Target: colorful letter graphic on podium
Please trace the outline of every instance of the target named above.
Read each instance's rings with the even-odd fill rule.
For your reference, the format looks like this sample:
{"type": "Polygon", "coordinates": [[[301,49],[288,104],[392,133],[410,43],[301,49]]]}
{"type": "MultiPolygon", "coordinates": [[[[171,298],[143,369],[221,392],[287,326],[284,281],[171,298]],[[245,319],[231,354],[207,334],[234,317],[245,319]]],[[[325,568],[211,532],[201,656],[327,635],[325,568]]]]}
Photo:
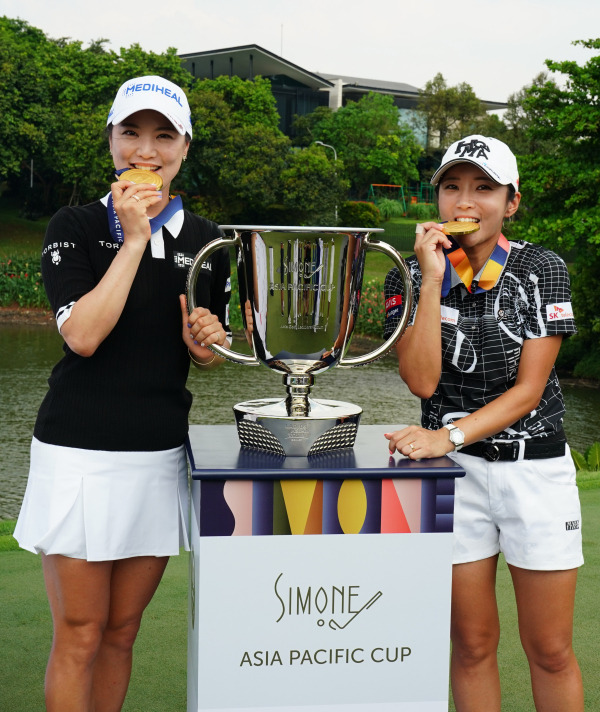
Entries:
{"type": "Polygon", "coordinates": [[[200,483],[200,536],[255,536],[290,535],[452,532],[454,479],[417,479],[350,480],[260,480],[256,481],[218,480],[205,480],[200,483]]]}

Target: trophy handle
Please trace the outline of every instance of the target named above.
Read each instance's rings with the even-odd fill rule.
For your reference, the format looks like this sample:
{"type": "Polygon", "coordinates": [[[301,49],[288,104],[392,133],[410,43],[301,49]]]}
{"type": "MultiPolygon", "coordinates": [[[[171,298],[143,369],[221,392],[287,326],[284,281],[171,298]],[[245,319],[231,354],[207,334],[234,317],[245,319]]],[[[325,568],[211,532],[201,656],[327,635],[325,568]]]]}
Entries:
{"type": "Polygon", "coordinates": [[[384,356],[393,346],[405,330],[412,309],[412,284],[409,272],[405,262],[397,250],[386,243],[371,239],[367,236],[364,242],[366,250],[370,250],[383,253],[390,257],[398,268],[403,281],[404,291],[404,299],[402,315],[398,324],[391,336],[378,348],[366,354],[355,357],[347,358],[342,357],[337,366],[349,368],[368,364],[384,356]]]}
{"type": "MultiPolygon", "coordinates": [[[[191,313],[196,306],[195,293],[195,289],[198,276],[201,266],[208,256],[220,248],[241,247],[241,242],[238,237],[230,238],[218,238],[210,242],[201,249],[197,254],[188,273],[187,280],[187,296],[188,312],[191,313]]],[[[235,363],[246,365],[260,365],[260,362],[253,356],[249,356],[230,349],[225,349],[217,344],[212,344],[208,348],[219,356],[235,363]]]]}

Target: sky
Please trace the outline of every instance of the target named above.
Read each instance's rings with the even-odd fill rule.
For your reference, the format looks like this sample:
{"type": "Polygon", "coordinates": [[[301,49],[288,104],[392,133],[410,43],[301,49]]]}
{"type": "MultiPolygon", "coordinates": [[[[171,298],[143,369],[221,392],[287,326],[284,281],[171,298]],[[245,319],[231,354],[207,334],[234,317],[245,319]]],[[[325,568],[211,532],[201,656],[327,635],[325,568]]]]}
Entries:
{"type": "Polygon", "coordinates": [[[116,51],[137,42],[144,50],[160,53],[173,46],[180,54],[255,44],[311,72],[402,82],[421,88],[439,72],[450,87],[466,81],[481,100],[504,102],[546,69],[545,60],[572,60],[582,65],[593,56],[592,51],[572,44],[574,40],[600,38],[600,0],[385,0],[171,0],[153,0],[94,2],[87,0],[0,0],[0,15],[24,20],[50,37],[81,41],[84,47],[94,40],[108,39],[107,47],[116,51]]]}

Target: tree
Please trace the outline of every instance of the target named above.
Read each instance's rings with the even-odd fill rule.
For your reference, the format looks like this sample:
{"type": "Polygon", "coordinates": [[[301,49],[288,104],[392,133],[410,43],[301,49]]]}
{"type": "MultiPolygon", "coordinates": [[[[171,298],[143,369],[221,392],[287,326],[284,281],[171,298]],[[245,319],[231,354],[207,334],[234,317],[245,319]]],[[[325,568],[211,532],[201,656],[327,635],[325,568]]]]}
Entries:
{"type": "Polygon", "coordinates": [[[449,88],[442,74],[438,73],[433,80],[428,81],[423,90],[419,90],[418,109],[420,121],[424,121],[427,127],[427,138],[426,153],[430,156],[443,152],[452,142],[469,134],[478,133],[481,125],[485,123],[487,117],[483,104],[476,96],[471,86],[464,82],[454,87],[449,88]]]}
{"type": "Polygon", "coordinates": [[[343,165],[353,193],[359,197],[365,197],[371,183],[387,183],[402,184],[418,178],[417,163],[421,150],[410,128],[399,123],[399,113],[391,97],[370,92],[357,102],[350,102],[336,111],[321,107],[311,115],[295,122],[299,143],[304,144],[318,140],[334,147],[343,165]]]}
{"type": "Polygon", "coordinates": [[[119,54],[105,49],[106,40],[95,40],[85,50],[80,42],[72,42],[68,38],[52,39],[23,21],[1,17],[0,22],[0,66],[3,76],[3,91],[0,95],[0,177],[8,180],[31,214],[47,212],[60,203],[92,200],[106,190],[113,174],[104,131],[107,115],[116,90],[127,78],[149,74],[160,74],[186,87],[192,78],[183,68],[174,48],[161,55],[145,52],[137,45],[121,50],[119,54]],[[33,158],[35,189],[29,190],[28,169],[33,158]]]}
{"type": "Polygon", "coordinates": [[[250,82],[236,77],[220,77],[214,80],[197,81],[194,85],[189,96],[194,122],[194,137],[185,171],[185,182],[193,197],[195,209],[221,222],[249,222],[289,224],[305,224],[321,220],[333,220],[336,204],[341,201],[348,185],[343,180],[343,163],[339,164],[340,174],[320,150],[294,151],[290,139],[278,129],[279,117],[269,81],[259,77],[250,82]]]}
{"type": "Polygon", "coordinates": [[[507,102],[508,106],[503,117],[504,124],[506,125],[505,142],[509,144],[514,153],[519,156],[533,153],[537,151],[551,150],[548,141],[555,145],[556,141],[555,137],[548,137],[542,141],[534,136],[530,130],[538,120],[538,112],[530,108],[526,110],[526,100],[529,95],[545,85],[548,80],[548,72],[540,72],[532,81],[518,92],[510,95],[507,102]]]}
{"type": "Polygon", "coordinates": [[[0,65],[3,87],[0,98],[0,179],[5,179],[20,172],[29,162],[33,154],[44,151],[47,145],[47,137],[43,127],[49,122],[51,96],[46,79],[48,65],[52,62],[52,50],[42,32],[30,26],[25,22],[2,17],[0,21],[0,65]]]}
{"type": "Polygon", "coordinates": [[[550,72],[563,74],[565,79],[562,85],[550,79],[536,81],[525,91],[522,105],[527,121],[526,138],[540,146],[550,147],[551,151],[539,150],[519,158],[524,205],[526,209],[513,234],[535,242],[540,242],[573,260],[573,288],[574,306],[582,341],[591,349],[600,349],[600,293],[597,288],[600,271],[600,166],[597,159],[600,152],[600,39],[575,42],[596,52],[582,67],[571,61],[559,62],[545,61],[550,72]]]}
{"type": "MultiPolygon", "coordinates": [[[[549,79],[542,83],[532,85],[526,92],[522,107],[529,119],[526,133],[531,140],[550,143],[554,151],[552,158],[538,152],[522,157],[522,171],[527,181],[527,192],[538,217],[555,216],[568,221],[569,230],[561,229],[555,238],[554,246],[574,247],[582,237],[585,242],[591,236],[594,243],[599,242],[600,224],[594,221],[594,236],[589,235],[589,217],[598,207],[600,170],[594,157],[600,155],[600,53],[581,67],[574,62],[546,62],[549,69],[567,76],[563,87],[549,79]],[[584,211],[587,218],[585,222],[580,222],[584,211]]],[[[600,39],[576,42],[590,49],[600,49],[600,39]]]]}
{"type": "Polygon", "coordinates": [[[270,206],[279,202],[278,174],[284,169],[291,146],[289,140],[277,127],[279,119],[269,81],[258,77],[254,82],[234,77],[220,77],[214,80],[198,81],[193,85],[189,97],[194,123],[194,136],[185,170],[185,181],[187,188],[200,204],[207,207],[213,217],[222,222],[252,220],[256,214],[264,215],[270,206]]]}
{"type": "Polygon", "coordinates": [[[339,209],[348,191],[349,183],[344,177],[344,167],[341,161],[329,161],[323,149],[311,146],[305,149],[299,149],[291,153],[286,166],[280,177],[283,201],[287,215],[293,224],[332,226],[337,224],[339,209]]]}
{"type": "Polygon", "coordinates": [[[47,214],[60,205],[88,202],[107,193],[114,171],[107,144],[105,124],[116,90],[126,80],[138,76],[159,74],[181,86],[189,96],[194,124],[194,135],[189,156],[172,187],[193,197],[193,207],[217,221],[267,220],[269,216],[287,212],[303,222],[316,214],[333,214],[343,180],[323,157],[300,158],[292,149],[291,142],[278,128],[279,117],[269,81],[259,77],[250,82],[234,76],[195,82],[172,47],[162,54],[146,53],[137,43],[116,53],[105,49],[106,40],[96,40],[86,47],[67,38],[53,39],[22,21],[0,18],[0,68],[3,72],[4,90],[0,95],[0,179],[6,180],[28,216],[47,214]],[[309,190],[308,177],[320,186],[318,202],[305,201],[300,194],[309,190]],[[35,189],[29,189],[29,167],[33,158],[35,189]]]}

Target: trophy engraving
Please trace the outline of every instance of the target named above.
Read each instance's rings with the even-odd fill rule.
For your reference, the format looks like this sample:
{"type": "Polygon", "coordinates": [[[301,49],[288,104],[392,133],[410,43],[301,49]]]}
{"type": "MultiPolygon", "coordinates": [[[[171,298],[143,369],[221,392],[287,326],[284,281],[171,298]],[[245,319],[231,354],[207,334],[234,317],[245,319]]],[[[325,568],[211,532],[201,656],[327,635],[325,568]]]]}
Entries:
{"type": "Polygon", "coordinates": [[[412,291],[409,274],[403,259],[394,248],[370,236],[384,230],[361,228],[295,227],[222,225],[226,237],[209,242],[196,256],[188,274],[187,296],[189,311],[195,308],[195,285],[201,264],[217,249],[235,247],[240,300],[246,336],[252,347],[253,355],[249,356],[214,345],[209,347],[218,355],[242,365],[263,365],[281,374],[287,394],[285,398],[263,398],[236,404],[233,408],[241,447],[289,456],[304,456],[353,447],[362,410],[358,405],[334,400],[317,400],[310,397],[315,376],[333,367],[349,368],[368,364],[387,353],[404,331],[410,314],[412,291]],[[357,317],[367,251],[383,252],[398,267],[404,284],[404,302],[402,316],[392,336],[379,347],[364,355],[346,358],[357,317]]]}

